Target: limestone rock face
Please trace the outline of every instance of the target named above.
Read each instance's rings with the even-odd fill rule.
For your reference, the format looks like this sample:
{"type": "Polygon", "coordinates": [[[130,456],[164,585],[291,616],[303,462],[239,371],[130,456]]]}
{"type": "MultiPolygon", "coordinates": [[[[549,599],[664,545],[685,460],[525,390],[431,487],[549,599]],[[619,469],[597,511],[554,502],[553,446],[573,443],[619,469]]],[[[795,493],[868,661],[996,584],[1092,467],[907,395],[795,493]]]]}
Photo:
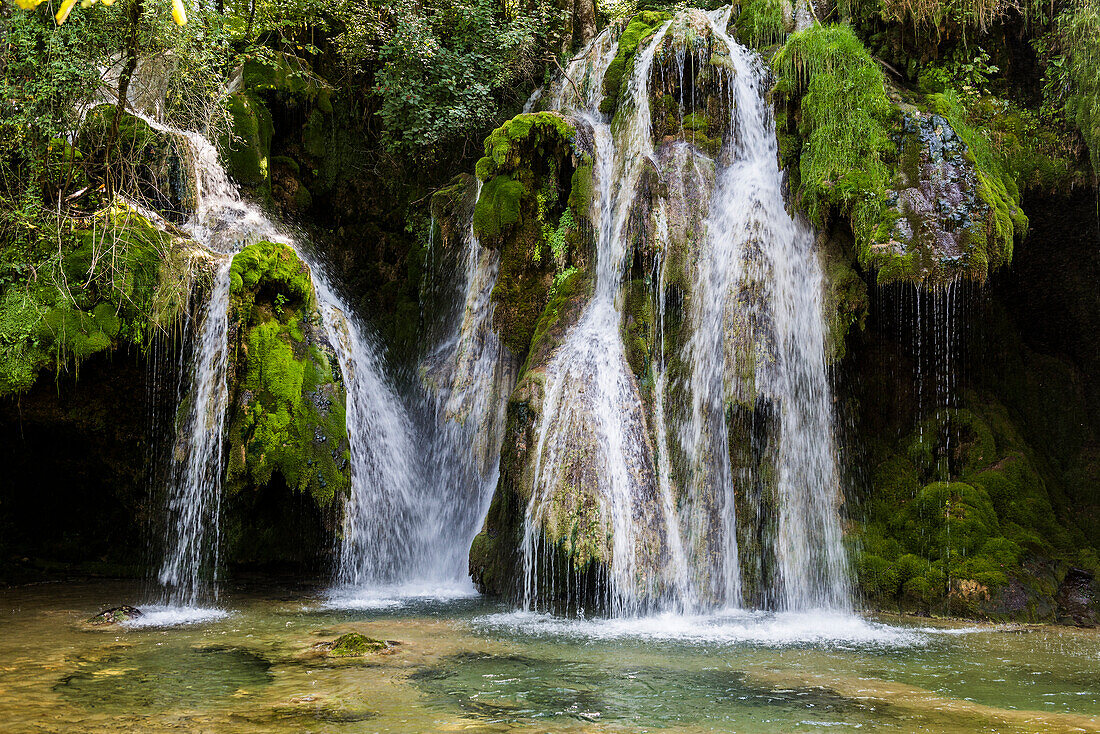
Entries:
{"type": "Polygon", "coordinates": [[[1026,230],[1027,220],[1015,202],[1003,192],[996,192],[993,182],[977,169],[973,153],[942,115],[915,110],[905,116],[900,141],[900,165],[894,180],[894,190],[888,192],[884,220],[894,222],[887,241],[873,244],[872,251],[908,261],[909,278],[940,280],[962,275],[984,280],[986,272],[1011,259],[1014,229],[1026,230]]]}

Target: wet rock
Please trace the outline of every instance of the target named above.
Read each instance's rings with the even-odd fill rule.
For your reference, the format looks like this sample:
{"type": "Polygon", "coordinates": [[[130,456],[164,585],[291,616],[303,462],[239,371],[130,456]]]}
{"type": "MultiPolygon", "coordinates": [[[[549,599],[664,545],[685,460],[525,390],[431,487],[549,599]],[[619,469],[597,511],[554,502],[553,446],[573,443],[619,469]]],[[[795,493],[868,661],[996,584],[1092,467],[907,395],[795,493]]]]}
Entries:
{"type": "Polygon", "coordinates": [[[86,620],[86,624],[94,626],[105,626],[118,624],[137,619],[143,616],[143,612],[137,608],[126,605],[121,606],[108,609],[86,620]]]}
{"type": "Polygon", "coordinates": [[[340,658],[350,658],[363,657],[369,654],[382,653],[391,650],[396,643],[391,641],[385,641],[373,638],[357,633],[345,633],[331,642],[321,643],[315,647],[329,657],[340,658]]]}
{"type": "Polygon", "coordinates": [[[1055,596],[1059,621],[1082,626],[1094,627],[1100,622],[1100,596],[1097,592],[1094,574],[1086,570],[1075,568],[1068,571],[1055,596]]]}

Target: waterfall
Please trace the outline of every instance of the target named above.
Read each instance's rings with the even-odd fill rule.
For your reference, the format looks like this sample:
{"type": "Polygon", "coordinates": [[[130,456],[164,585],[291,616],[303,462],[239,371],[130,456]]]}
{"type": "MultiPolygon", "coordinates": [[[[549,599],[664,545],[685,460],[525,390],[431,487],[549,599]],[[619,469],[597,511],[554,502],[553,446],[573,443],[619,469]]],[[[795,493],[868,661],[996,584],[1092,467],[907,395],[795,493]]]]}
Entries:
{"type": "Polygon", "coordinates": [[[153,128],[186,139],[197,184],[196,209],[185,228],[194,239],[220,257],[197,324],[189,388],[183,395],[189,406],[187,421],[179,426],[168,496],[164,562],[158,575],[168,607],[192,607],[217,599],[220,509],[225,464],[223,455],[225,418],[228,409],[227,356],[230,267],[233,255],[249,244],[263,240],[280,242],[293,248],[310,269],[324,328],[335,350],[347,392],[347,418],[352,457],[352,492],[346,506],[340,579],[355,583],[369,575],[375,579],[386,576],[385,563],[396,564],[410,550],[408,528],[395,523],[393,518],[412,517],[418,498],[413,495],[414,444],[408,415],[385,374],[377,345],[340,299],[323,268],[300,247],[289,232],[273,223],[259,207],[243,199],[220,162],[216,148],[201,133],[179,130],[142,115],[153,128]]]}
{"type": "MultiPolygon", "coordinates": [[[[491,295],[499,268],[499,253],[482,246],[474,234],[471,210],[463,241],[460,264],[463,277],[455,310],[440,342],[425,357],[420,370],[427,388],[415,411],[419,419],[405,418],[420,430],[400,434],[401,446],[383,453],[395,462],[387,467],[383,459],[365,462],[357,458],[355,446],[372,446],[370,441],[352,438],[354,467],[364,476],[376,475],[367,481],[357,481],[345,520],[335,603],[344,605],[377,604],[382,597],[473,594],[467,568],[470,545],[484,518],[496,484],[507,397],[515,381],[517,364],[493,332],[491,295]]],[[[378,391],[368,384],[355,386],[356,398],[349,400],[349,429],[363,420],[359,416],[376,415],[375,420],[385,420],[386,411],[379,412],[378,391]]],[[[397,423],[387,434],[398,437],[397,423]]]]}
{"type": "MultiPolygon", "coordinates": [[[[493,331],[491,293],[498,279],[500,252],[483,247],[474,233],[472,209],[462,252],[465,292],[453,330],[429,359],[443,366],[428,406],[432,420],[428,481],[436,497],[441,498],[442,510],[433,530],[438,549],[431,561],[436,577],[468,586],[468,556],[471,542],[484,518],[497,483],[507,397],[515,384],[517,365],[493,331]]],[[[481,182],[477,180],[473,200],[480,196],[481,182]]]]}
{"type": "Polygon", "coordinates": [[[217,596],[217,585],[221,481],[224,473],[222,437],[228,400],[226,380],[230,258],[219,262],[199,324],[188,399],[190,403],[187,420],[181,427],[168,500],[167,543],[166,555],[157,579],[167,592],[165,601],[171,606],[195,607],[217,596]],[[212,577],[208,586],[207,573],[212,577]]]}
{"type": "MultiPolygon", "coordinates": [[[[627,251],[624,230],[638,180],[647,161],[653,161],[648,90],[650,65],[667,29],[667,22],[639,53],[628,84],[629,98],[634,101],[614,136],[610,125],[599,114],[591,94],[586,108],[577,115],[594,130],[597,227],[595,295],[577,324],[572,328],[548,365],[535,456],[534,483],[526,513],[523,539],[525,608],[537,607],[540,578],[553,558],[540,559],[540,524],[550,516],[553,493],[565,479],[561,470],[579,435],[593,437],[594,470],[583,480],[597,485],[600,515],[612,528],[611,568],[604,592],[606,605],[616,614],[636,613],[651,579],[641,577],[646,569],[637,560],[648,552],[635,516],[644,512],[637,501],[642,494],[652,494],[652,460],[643,440],[646,433],[644,408],[629,370],[620,333],[622,274],[627,251]]],[[[609,64],[610,53],[597,58],[609,64]]],[[[594,78],[602,78],[605,66],[594,78]]]]}
{"type": "MultiPolygon", "coordinates": [[[[847,562],[841,539],[839,484],[823,305],[824,277],[811,228],[786,211],[774,122],[765,95],[769,75],[761,58],[726,36],[729,8],[711,13],[681,11],[640,45],[613,128],[596,109],[600,94],[564,80],[550,88],[551,103],[594,131],[597,248],[594,296],[547,364],[542,411],[537,428],[532,489],[522,536],[524,607],[543,609],[554,575],[554,552],[542,540],[543,527],[551,522],[556,492],[575,478],[562,476],[567,457],[581,452],[592,459],[592,471],[581,480],[594,485],[611,544],[606,578],[598,580],[607,610],[615,617],[653,610],[686,611],[754,605],[783,610],[850,609],[847,562]],[[654,167],[662,185],[649,203],[650,237],[657,239],[654,296],[658,317],[649,412],[627,363],[621,334],[623,286],[639,180],[645,167],[654,167]],[[694,132],[654,148],[655,121],[650,119],[650,79],[671,79],[684,91],[702,65],[711,63],[712,81],[729,110],[720,150],[708,153],[694,144],[694,132]],[[690,286],[675,333],[668,328],[669,268],[674,239],[695,247],[680,265],[690,286]],[[755,438],[731,432],[737,410],[746,413],[755,438]],[[700,27],[708,30],[713,48],[698,43],[700,27]],[[713,53],[728,54],[728,63],[713,64],[713,53]]],[[[616,47],[609,28],[570,63],[566,74],[601,79],[616,47]]],[[[681,119],[694,100],[679,100],[681,119]]]]}
{"type": "Polygon", "coordinates": [[[417,555],[423,536],[419,533],[414,513],[419,501],[415,469],[414,443],[406,410],[385,377],[376,346],[335,295],[319,268],[313,267],[314,283],[325,329],[337,353],[347,392],[346,416],[352,461],[352,489],[345,506],[337,579],[340,585],[358,587],[368,583],[386,583],[401,579],[406,564],[417,555]]]}

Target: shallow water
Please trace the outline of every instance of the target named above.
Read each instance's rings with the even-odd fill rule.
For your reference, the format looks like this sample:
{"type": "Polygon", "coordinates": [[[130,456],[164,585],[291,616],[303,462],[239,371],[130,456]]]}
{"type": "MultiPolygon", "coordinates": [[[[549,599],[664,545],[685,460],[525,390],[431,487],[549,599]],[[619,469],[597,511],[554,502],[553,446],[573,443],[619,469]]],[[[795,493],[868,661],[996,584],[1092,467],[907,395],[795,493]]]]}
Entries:
{"type": "Polygon", "coordinates": [[[0,591],[0,720],[3,731],[434,732],[572,731],[651,732],[974,732],[1100,731],[1100,633],[1055,627],[1032,630],[993,626],[948,627],[909,620],[867,619],[826,613],[771,615],[733,611],[711,617],[662,616],[640,620],[568,621],[544,615],[514,612],[457,589],[386,589],[352,598],[277,587],[228,590],[221,610],[202,610],[191,622],[178,610],[159,610],[135,626],[89,629],[81,622],[102,609],[143,599],[140,586],[121,582],[36,585],[0,591]],[[400,642],[391,652],[351,661],[324,658],[312,646],[349,630],[400,642]]]}

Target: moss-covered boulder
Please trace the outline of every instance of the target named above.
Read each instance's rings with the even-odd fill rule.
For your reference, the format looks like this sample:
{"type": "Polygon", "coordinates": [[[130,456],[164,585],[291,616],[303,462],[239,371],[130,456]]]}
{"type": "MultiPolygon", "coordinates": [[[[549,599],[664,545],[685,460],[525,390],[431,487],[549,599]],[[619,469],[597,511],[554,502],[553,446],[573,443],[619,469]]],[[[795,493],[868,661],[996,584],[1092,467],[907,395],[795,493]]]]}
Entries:
{"type": "Polygon", "coordinates": [[[239,71],[239,87],[229,98],[230,129],[220,142],[227,169],[236,181],[249,188],[263,201],[277,204],[289,212],[301,215],[313,205],[312,174],[316,161],[328,155],[332,112],[332,87],[313,72],[309,63],[299,57],[263,48],[261,53],[247,59],[239,71]],[[292,145],[273,153],[274,127],[276,116],[284,126],[295,120],[299,128],[292,145]]]}
{"type": "Polygon", "coordinates": [[[604,97],[600,107],[601,112],[608,114],[614,113],[620,103],[620,98],[625,92],[626,82],[630,79],[634,66],[634,60],[640,46],[656,32],[664,23],[672,18],[671,13],[659,11],[648,10],[635,14],[627,24],[619,38],[616,55],[608,67],[603,80],[604,97]]]}
{"type": "Polygon", "coordinates": [[[731,128],[731,100],[728,93],[731,78],[735,72],[726,42],[715,37],[709,19],[702,11],[690,10],[673,16],[659,47],[655,49],[648,84],[651,123],[655,149],[679,141],[686,141],[712,158],[716,158],[731,128]]]}
{"type": "Polygon", "coordinates": [[[818,226],[826,227],[837,218],[846,219],[856,240],[860,267],[876,272],[878,281],[944,282],[961,276],[982,282],[992,270],[1010,261],[1014,244],[1026,234],[1027,218],[1021,210],[1015,172],[984,136],[968,124],[968,115],[955,96],[944,94],[904,101],[850,27],[816,25],[792,35],[773,59],[778,78],[775,91],[784,108],[778,119],[784,163],[795,176],[797,202],[818,226]]]}
{"type": "Polygon", "coordinates": [[[255,492],[279,479],[292,491],[310,496],[318,507],[332,511],[346,494],[350,484],[350,459],[345,414],[346,395],[339,366],[320,321],[309,270],[289,246],[262,241],[245,248],[234,257],[231,269],[230,360],[229,368],[231,405],[227,433],[229,449],[227,494],[255,492]]]}
{"type": "Polygon", "coordinates": [[[869,522],[858,530],[863,542],[856,556],[857,579],[866,598],[879,608],[899,608],[906,611],[1042,621],[1054,619],[1059,609],[1058,595],[1074,568],[1093,568],[1096,552],[1081,544],[1085,540],[1059,518],[1052,503],[1052,489],[1038,468],[1034,450],[1025,443],[1003,405],[971,394],[968,401],[975,409],[942,410],[916,428],[894,454],[886,453],[872,475],[873,498],[866,508],[869,522]]]}
{"type": "Polygon", "coordinates": [[[273,132],[271,114],[260,98],[244,89],[230,96],[228,106],[231,123],[230,131],[220,143],[228,173],[242,186],[263,188],[267,183],[270,170],[270,149],[273,132]]]}
{"type": "Polygon", "coordinates": [[[362,657],[372,653],[377,653],[389,649],[390,645],[385,641],[369,637],[365,635],[353,632],[342,635],[326,645],[326,654],[331,657],[338,658],[353,658],[362,657]]]}
{"type": "Polygon", "coordinates": [[[103,104],[93,108],[87,113],[76,141],[88,171],[105,181],[112,191],[120,191],[175,220],[183,220],[193,212],[197,203],[197,173],[193,166],[189,140],[185,136],[157,129],[141,118],[123,111],[115,126],[116,105],[103,104]]]}

